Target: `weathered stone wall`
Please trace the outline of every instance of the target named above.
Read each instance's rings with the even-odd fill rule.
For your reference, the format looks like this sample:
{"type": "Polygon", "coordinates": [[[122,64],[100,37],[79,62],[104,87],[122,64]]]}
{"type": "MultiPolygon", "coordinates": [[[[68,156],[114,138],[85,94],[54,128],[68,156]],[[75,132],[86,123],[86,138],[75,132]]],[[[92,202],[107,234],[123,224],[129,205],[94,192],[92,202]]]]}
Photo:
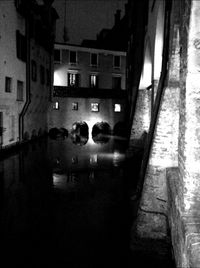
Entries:
{"type": "Polygon", "coordinates": [[[151,112],[151,92],[145,89],[143,90],[139,90],[137,100],[135,113],[133,122],[132,126],[130,139],[139,139],[144,131],[148,132],[149,128],[151,112]]]}

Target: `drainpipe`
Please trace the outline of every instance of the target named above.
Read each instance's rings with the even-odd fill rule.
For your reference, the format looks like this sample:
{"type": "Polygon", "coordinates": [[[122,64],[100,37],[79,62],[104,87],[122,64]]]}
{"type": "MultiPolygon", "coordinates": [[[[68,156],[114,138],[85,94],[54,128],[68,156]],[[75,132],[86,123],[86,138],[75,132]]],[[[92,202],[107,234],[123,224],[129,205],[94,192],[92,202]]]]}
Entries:
{"type": "Polygon", "coordinates": [[[139,199],[141,198],[144,181],[147,167],[151,149],[152,144],[154,135],[154,131],[155,129],[159,111],[161,100],[163,93],[167,76],[168,72],[169,49],[170,33],[170,20],[171,10],[172,0],[167,0],[166,3],[165,15],[165,19],[164,26],[165,24],[164,33],[164,38],[163,57],[161,74],[158,86],[156,98],[155,102],[155,106],[153,112],[152,119],[152,123],[151,123],[148,137],[144,153],[139,179],[135,195],[134,194],[135,199],[139,199]]]}
{"type": "Polygon", "coordinates": [[[26,100],[22,110],[20,114],[19,115],[19,141],[21,142],[23,141],[24,127],[24,117],[31,102],[30,85],[30,24],[29,19],[30,21],[29,15],[30,17],[29,9],[30,8],[28,5],[26,12],[27,12],[25,16],[25,26],[26,44],[26,48],[27,52],[26,57],[26,100]]]}

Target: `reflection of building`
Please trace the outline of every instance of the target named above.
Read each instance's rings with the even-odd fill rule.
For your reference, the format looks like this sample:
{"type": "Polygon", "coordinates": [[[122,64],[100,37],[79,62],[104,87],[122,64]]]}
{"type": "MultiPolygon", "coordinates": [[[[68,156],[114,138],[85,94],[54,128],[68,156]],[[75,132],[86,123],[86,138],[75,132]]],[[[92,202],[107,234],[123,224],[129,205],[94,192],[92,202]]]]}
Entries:
{"type": "Polygon", "coordinates": [[[126,77],[125,73],[126,67],[126,53],[121,51],[115,51],[92,48],[88,48],[80,46],[61,44],[55,44],[54,61],[54,81],[53,102],[49,112],[49,128],[54,127],[62,127],[70,129],[75,121],[85,121],[89,126],[90,130],[95,123],[103,121],[108,122],[113,129],[115,124],[120,122],[124,122],[126,105],[126,88],[125,81],[126,77]]]}
{"type": "Polygon", "coordinates": [[[47,128],[47,108],[52,79],[52,57],[51,57],[54,39],[55,22],[57,15],[55,11],[47,1],[40,5],[35,1],[16,1],[0,1],[0,30],[1,34],[0,51],[0,118],[0,145],[4,147],[29,138],[42,134],[47,128]]]}

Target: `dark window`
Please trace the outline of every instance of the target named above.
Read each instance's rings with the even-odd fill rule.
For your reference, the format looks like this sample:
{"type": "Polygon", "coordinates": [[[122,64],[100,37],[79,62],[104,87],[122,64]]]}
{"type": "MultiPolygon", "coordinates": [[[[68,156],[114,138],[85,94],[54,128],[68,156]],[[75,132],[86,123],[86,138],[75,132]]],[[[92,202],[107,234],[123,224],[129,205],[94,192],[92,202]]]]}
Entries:
{"type": "Polygon", "coordinates": [[[120,56],[114,56],[114,61],[113,65],[114,63],[114,68],[120,68],[121,63],[121,59],[120,56]]]}
{"type": "Polygon", "coordinates": [[[90,87],[93,88],[97,88],[98,86],[98,76],[95,74],[91,74],[90,77],[90,87]]]}
{"type": "Polygon", "coordinates": [[[42,85],[45,83],[45,71],[44,66],[40,65],[40,81],[42,85]]]}
{"type": "Polygon", "coordinates": [[[98,64],[98,55],[96,53],[92,53],[91,56],[90,60],[92,61],[90,62],[92,66],[97,66],[98,64]]]}
{"type": "Polygon", "coordinates": [[[69,57],[70,63],[75,64],[77,63],[77,55],[76,51],[70,51],[70,59],[69,57]]]}
{"type": "Polygon", "coordinates": [[[121,77],[112,77],[112,88],[115,89],[121,89],[121,77]]]}
{"type": "Polygon", "coordinates": [[[32,71],[31,69],[32,73],[32,79],[33,81],[37,81],[37,66],[35,61],[33,60],[31,61],[31,65],[32,71]]]}
{"type": "Polygon", "coordinates": [[[16,44],[17,54],[17,58],[25,62],[26,62],[26,40],[25,36],[23,36],[17,29],[16,34],[16,44]]]}
{"type": "Polygon", "coordinates": [[[11,92],[12,82],[12,78],[8,77],[5,77],[5,92],[11,92]]]}
{"type": "Polygon", "coordinates": [[[23,82],[18,80],[17,83],[17,100],[19,101],[23,101],[23,82]]]}
{"type": "Polygon", "coordinates": [[[68,73],[68,86],[71,87],[78,87],[79,85],[79,83],[80,77],[78,73],[68,73]]]}
{"type": "Polygon", "coordinates": [[[61,50],[59,49],[54,49],[54,61],[57,62],[61,62],[61,50]]]}

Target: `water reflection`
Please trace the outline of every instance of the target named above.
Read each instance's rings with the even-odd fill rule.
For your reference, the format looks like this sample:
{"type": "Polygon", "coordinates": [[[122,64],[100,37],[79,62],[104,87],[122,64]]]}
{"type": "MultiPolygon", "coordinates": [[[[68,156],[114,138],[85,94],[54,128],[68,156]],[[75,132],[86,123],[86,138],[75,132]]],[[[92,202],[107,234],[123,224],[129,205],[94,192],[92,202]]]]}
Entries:
{"type": "MultiPolygon", "coordinates": [[[[30,144],[19,152],[0,162],[1,210],[0,235],[5,254],[15,256],[14,261],[21,264],[21,262],[29,263],[30,257],[37,263],[41,255],[44,263],[51,256],[59,259],[63,258],[71,263],[67,267],[72,267],[73,262],[79,261],[73,256],[89,256],[86,261],[90,262],[90,256],[98,256],[102,249],[108,252],[114,233],[113,228],[118,222],[118,200],[121,207],[123,197],[122,186],[123,182],[122,177],[122,162],[118,161],[118,166],[114,165],[118,158],[115,151],[122,155],[124,150],[123,144],[118,144],[111,138],[107,144],[95,144],[91,138],[84,146],[76,146],[70,138],[63,139],[49,139],[40,143],[30,144]]],[[[96,267],[90,263],[84,267],[96,267]]]]}

